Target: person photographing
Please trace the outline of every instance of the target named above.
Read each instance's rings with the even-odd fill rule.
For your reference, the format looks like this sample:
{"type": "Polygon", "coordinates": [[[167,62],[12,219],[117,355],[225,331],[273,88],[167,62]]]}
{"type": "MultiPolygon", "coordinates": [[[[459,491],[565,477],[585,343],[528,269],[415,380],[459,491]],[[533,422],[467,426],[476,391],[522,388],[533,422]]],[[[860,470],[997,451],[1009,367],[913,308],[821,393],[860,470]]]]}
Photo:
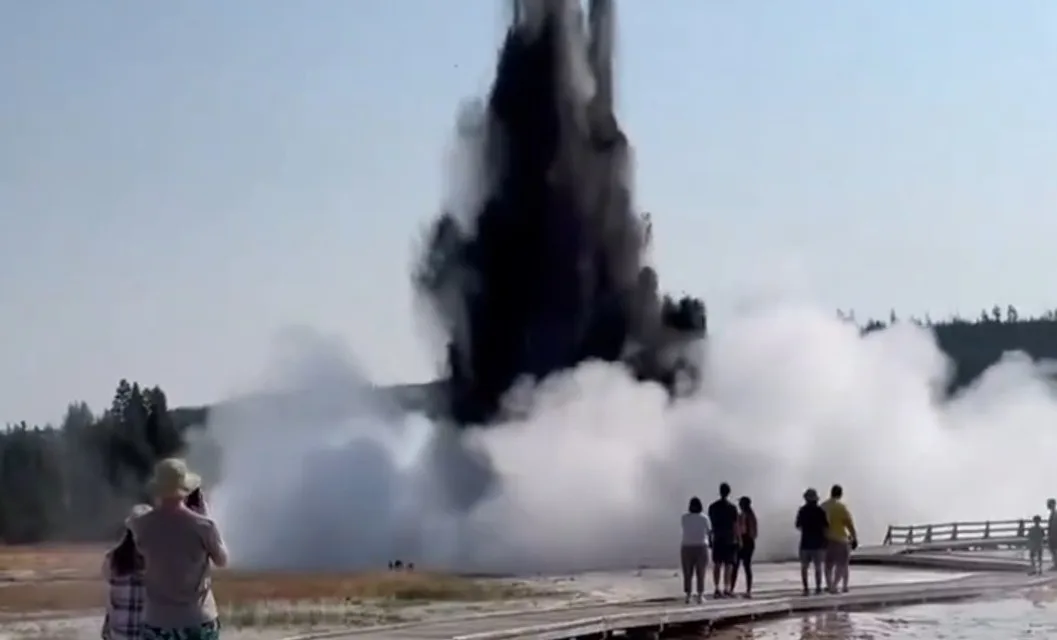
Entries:
{"type": "Polygon", "coordinates": [[[214,640],[219,638],[220,627],[217,607],[211,584],[212,566],[225,567],[228,561],[228,553],[217,525],[209,516],[209,510],[201,490],[199,477],[190,471],[183,459],[169,458],[156,463],[150,485],[155,503],[153,510],[130,520],[129,529],[144,560],[143,578],[146,594],[143,633],[144,640],[214,640]]]}

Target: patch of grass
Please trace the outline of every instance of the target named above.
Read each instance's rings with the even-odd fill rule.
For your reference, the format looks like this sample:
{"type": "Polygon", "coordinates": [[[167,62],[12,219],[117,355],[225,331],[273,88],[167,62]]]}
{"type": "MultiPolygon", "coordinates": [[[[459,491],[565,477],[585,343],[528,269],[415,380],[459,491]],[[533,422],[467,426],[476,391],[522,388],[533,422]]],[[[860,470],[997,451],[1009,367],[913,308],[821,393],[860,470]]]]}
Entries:
{"type": "Polygon", "coordinates": [[[405,602],[440,601],[472,601],[513,599],[525,597],[534,593],[528,587],[507,581],[473,579],[449,574],[426,572],[319,573],[255,572],[218,571],[215,575],[214,589],[220,601],[235,603],[274,601],[313,601],[336,600],[354,604],[363,601],[382,601],[389,600],[405,602]]]}
{"type": "Polygon", "coordinates": [[[48,580],[99,575],[103,556],[107,549],[105,546],[85,544],[70,544],[66,545],[0,546],[0,584],[25,581],[48,580]]]}
{"type": "Polygon", "coordinates": [[[283,627],[311,628],[316,627],[355,627],[394,624],[406,621],[406,618],[393,611],[356,604],[326,601],[312,602],[266,601],[221,607],[221,619],[225,624],[237,629],[250,628],[283,627]]]}
{"type": "MultiPolygon", "coordinates": [[[[339,573],[248,572],[233,570],[221,570],[214,573],[214,591],[220,606],[236,610],[259,611],[251,615],[273,617],[287,615],[272,612],[280,605],[260,603],[316,603],[304,610],[319,612],[296,614],[330,618],[339,615],[328,608],[332,602],[345,608],[365,602],[403,604],[430,602],[468,602],[510,600],[543,595],[539,591],[510,580],[486,579],[423,571],[339,573]]],[[[106,587],[100,575],[100,567],[105,547],[85,546],[30,547],[0,547],[0,617],[21,616],[42,612],[52,615],[101,608],[105,602],[106,587]]]]}

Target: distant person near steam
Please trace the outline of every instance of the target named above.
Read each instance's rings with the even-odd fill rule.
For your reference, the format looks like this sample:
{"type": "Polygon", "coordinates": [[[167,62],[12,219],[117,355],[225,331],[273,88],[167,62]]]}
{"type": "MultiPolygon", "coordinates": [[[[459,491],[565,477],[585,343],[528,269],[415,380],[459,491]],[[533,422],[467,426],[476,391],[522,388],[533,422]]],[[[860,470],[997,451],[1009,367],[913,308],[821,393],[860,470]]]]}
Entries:
{"type": "Polygon", "coordinates": [[[1041,575],[1043,571],[1043,551],[1046,533],[1043,528],[1042,523],[1042,519],[1040,515],[1034,515],[1032,522],[1032,526],[1027,530],[1027,535],[1029,558],[1031,568],[1030,573],[1034,575],[1041,575]]]}
{"type": "Polygon", "coordinates": [[[143,619],[146,596],[143,578],[145,562],[128,527],[131,520],[151,510],[150,505],[136,505],[126,520],[126,526],[120,543],[105,554],[102,572],[108,586],[108,594],[104,619],[101,634],[102,640],[138,640],[143,635],[143,619]]]}
{"type": "Polygon", "coordinates": [[[690,604],[692,597],[695,602],[701,603],[704,594],[705,584],[705,575],[708,563],[708,541],[711,534],[711,528],[709,518],[702,513],[703,507],[701,500],[695,496],[690,499],[687,512],[681,518],[682,540],[680,551],[681,564],[685,602],[690,604]],[[696,576],[696,593],[692,593],[692,583],[696,576]]]}
{"type": "Polygon", "coordinates": [[[819,498],[816,489],[810,488],[803,493],[804,503],[797,512],[795,524],[800,533],[799,555],[802,592],[804,596],[810,595],[808,575],[809,566],[814,568],[815,595],[822,594],[823,566],[826,557],[827,541],[826,534],[829,524],[826,512],[818,503],[819,498]]]}
{"type": "Polygon", "coordinates": [[[731,582],[731,591],[735,590],[740,567],[744,569],[746,584],[745,597],[750,598],[753,584],[753,576],[752,563],[758,530],[758,524],[751,500],[748,496],[742,496],[738,501],[738,507],[740,511],[737,521],[737,536],[738,542],[737,563],[734,567],[731,582]]]}
{"type": "Polygon", "coordinates": [[[1052,569],[1057,570],[1057,499],[1049,498],[1047,501],[1048,516],[1047,529],[1047,538],[1051,559],[1052,569]]]}
{"type": "Polygon", "coordinates": [[[156,463],[150,486],[155,500],[155,509],[130,520],[129,527],[145,561],[144,581],[146,588],[146,603],[143,628],[145,640],[214,640],[219,638],[220,629],[217,606],[211,588],[211,566],[223,567],[227,564],[228,554],[217,525],[208,515],[208,508],[201,492],[199,477],[190,471],[183,460],[172,458],[156,463]]]}
{"type": "Polygon", "coordinates": [[[834,484],[831,489],[830,498],[822,504],[828,519],[826,559],[826,588],[832,593],[837,593],[838,583],[842,591],[847,593],[849,586],[850,561],[851,551],[857,547],[857,534],[851,513],[843,501],[843,490],[840,484],[834,484]]]}
{"type": "Polygon", "coordinates": [[[731,489],[728,483],[722,482],[719,488],[719,498],[708,507],[708,517],[712,526],[712,546],[713,576],[715,588],[714,597],[733,597],[733,577],[737,559],[738,546],[737,529],[738,510],[729,500],[731,489]]]}

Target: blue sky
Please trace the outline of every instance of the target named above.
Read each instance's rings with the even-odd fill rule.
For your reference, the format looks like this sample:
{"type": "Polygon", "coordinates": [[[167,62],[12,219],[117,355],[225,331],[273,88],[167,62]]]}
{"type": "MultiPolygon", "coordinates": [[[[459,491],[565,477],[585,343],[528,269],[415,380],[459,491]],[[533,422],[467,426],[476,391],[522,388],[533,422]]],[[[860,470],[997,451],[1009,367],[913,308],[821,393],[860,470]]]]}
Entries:
{"type": "MultiPolygon", "coordinates": [[[[445,164],[458,103],[486,92],[503,24],[502,2],[495,0],[245,0],[164,2],[56,0],[0,0],[0,238],[5,260],[0,270],[0,419],[53,420],[73,398],[104,406],[120,376],[163,385],[177,404],[211,401],[250,385],[283,327],[306,325],[345,339],[377,382],[427,378],[433,365],[413,313],[407,274],[417,237],[445,194],[445,164]]],[[[1049,279],[1057,267],[1057,215],[1057,4],[1046,0],[930,0],[926,2],[642,0],[621,5],[619,98],[623,123],[636,149],[637,201],[656,215],[655,257],[664,288],[704,295],[719,325],[740,291],[772,282],[806,282],[824,304],[867,312],[970,313],[995,301],[1033,310],[1057,306],[1049,279]]]]}

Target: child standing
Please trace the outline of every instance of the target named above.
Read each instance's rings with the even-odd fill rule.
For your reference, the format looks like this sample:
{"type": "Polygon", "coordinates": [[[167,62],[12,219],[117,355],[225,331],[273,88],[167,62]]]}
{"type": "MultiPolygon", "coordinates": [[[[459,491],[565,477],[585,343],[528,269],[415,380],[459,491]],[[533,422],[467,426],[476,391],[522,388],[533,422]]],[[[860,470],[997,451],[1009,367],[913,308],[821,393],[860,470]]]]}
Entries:
{"type": "Polygon", "coordinates": [[[129,521],[151,510],[149,505],[136,505],[126,522],[126,527],[121,542],[106,554],[103,566],[103,575],[108,584],[108,598],[101,636],[103,640],[137,640],[142,637],[143,627],[143,610],[146,598],[143,580],[144,561],[137,548],[131,532],[127,526],[129,521]]]}
{"type": "Polygon", "coordinates": [[[1029,555],[1029,559],[1031,564],[1031,573],[1035,575],[1041,575],[1043,570],[1043,552],[1045,533],[1041,521],[1041,516],[1035,515],[1033,518],[1033,524],[1028,530],[1027,535],[1029,555]]]}

